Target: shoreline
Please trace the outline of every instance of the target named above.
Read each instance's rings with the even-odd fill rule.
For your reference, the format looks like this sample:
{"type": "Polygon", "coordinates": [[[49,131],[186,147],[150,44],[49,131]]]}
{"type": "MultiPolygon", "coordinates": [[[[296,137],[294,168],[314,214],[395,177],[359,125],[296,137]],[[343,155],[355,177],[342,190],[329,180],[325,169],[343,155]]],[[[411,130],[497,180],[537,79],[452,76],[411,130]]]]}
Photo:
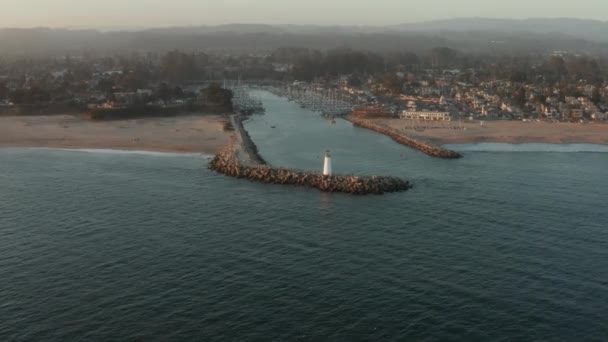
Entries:
{"type": "Polygon", "coordinates": [[[132,154],[147,155],[157,155],[193,157],[202,157],[208,159],[213,158],[214,154],[199,152],[189,152],[165,150],[139,149],[125,149],[103,148],[72,147],[46,147],[24,146],[0,146],[0,152],[10,150],[21,150],[44,151],[62,151],[66,152],[89,153],[107,154],[128,155],[132,154]]]}
{"type": "Polygon", "coordinates": [[[499,121],[484,121],[482,126],[479,121],[462,123],[454,122],[435,122],[413,123],[400,119],[370,119],[378,124],[389,128],[402,134],[438,145],[450,145],[488,143],[523,144],[532,144],[539,143],[560,145],[577,144],[608,145],[608,124],[553,123],[545,122],[499,121]],[[422,129],[417,130],[410,127],[421,124],[426,126],[422,129]]]}

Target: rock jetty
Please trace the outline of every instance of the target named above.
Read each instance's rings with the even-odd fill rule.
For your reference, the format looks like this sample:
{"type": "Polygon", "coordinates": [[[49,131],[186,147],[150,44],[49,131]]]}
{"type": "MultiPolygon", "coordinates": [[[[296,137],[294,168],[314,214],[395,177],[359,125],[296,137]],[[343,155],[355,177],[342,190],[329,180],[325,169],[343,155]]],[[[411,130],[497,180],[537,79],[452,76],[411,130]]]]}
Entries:
{"type": "Polygon", "coordinates": [[[435,145],[412,138],[389,128],[365,119],[354,117],[351,115],[344,118],[351,122],[356,126],[369,129],[388,136],[399,143],[418,150],[432,157],[448,159],[455,159],[462,158],[462,155],[454,151],[448,150],[435,145]]]}
{"type": "Polygon", "coordinates": [[[318,189],[324,192],[339,192],[359,195],[372,194],[380,194],[405,191],[411,188],[410,183],[395,177],[371,176],[360,177],[352,175],[345,175],[325,176],[319,173],[295,170],[268,166],[266,162],[260,155],[257,147],[242,124],[244,119],[241,115],[231,115],[230,121],[235,131],[230,144],[216,155],[209,163],[209,169],[228,176],[246,179],[263,183],[298,186],[318,189]]]}
{"type": "Polygon", "coordinates": [[[259,152],[257,147],[251,138],[249,134],[245,129],[243,125],[243,117],[240,115],[235,115],[231,117],[231,122],[234,128],[237,135],[237,138],[241,146],[242,151],[247,154],[249,160],[249,164],[254,165],[267,165],[266,161],[262,157],[259,152]]]}
{"type": "Polygon", "coordinates": [[[268,166],[247,166],[240,163],[235,152],[235,148],[232,144],[216,155],[209,164],[209,168],[214,171],[233,177],[246,179],[263,183],[299,186],[312,188],[316,188],[324,192],[339,192],[359,195],[372,194],[382,194],[386,193],[406,191],[411,188],[410,183],[395,177],[367,176],[362,177],[347,175],[325,176],[319,173],[292,170],[284,168],[276,168],[268,166]]]}

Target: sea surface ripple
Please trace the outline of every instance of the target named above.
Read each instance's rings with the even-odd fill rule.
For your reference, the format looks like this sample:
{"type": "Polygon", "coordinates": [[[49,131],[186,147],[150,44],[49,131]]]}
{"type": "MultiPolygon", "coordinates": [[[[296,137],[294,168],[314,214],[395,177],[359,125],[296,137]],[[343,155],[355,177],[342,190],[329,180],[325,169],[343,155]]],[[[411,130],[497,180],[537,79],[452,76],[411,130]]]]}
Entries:
{"type": "Polygon", "coordinates": [[[60,150],[0,149],[0,341],[240,341],[567,340],[571,341],[604,340],[608,333],[608,214],[606,210],[608,155],[604,153],[519,153],[465,152],[465,158],[454,161],[437,160],[393,143],[389,139],[342,122],[332,127],[290,103],[265,94],[269,114],[247,123],[265,158],[274,164],[313,169],[326,146],[334,151],[335,169],[364,173],[385,173],[413,180],[416,189],[400,194],[361,197],[320,193],[314,190],[258,184],[217,175],[206,170],[206,158],[191,155],[171,157],[152,154],[90,153],[60,150]],[[330,129],[333,137],[308,138],[311,131],[330,129]],[[282,135],[282,125],[298,124],[300,133],[282,135]]]}

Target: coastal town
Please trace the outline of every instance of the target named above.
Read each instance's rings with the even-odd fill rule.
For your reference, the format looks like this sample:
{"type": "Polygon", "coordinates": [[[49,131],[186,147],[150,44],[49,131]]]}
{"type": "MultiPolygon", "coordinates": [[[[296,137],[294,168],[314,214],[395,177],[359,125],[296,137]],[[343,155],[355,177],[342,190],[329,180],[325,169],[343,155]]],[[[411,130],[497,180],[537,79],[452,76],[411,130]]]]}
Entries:
{"type": "MultiPolygon", "coordinates": [[[[353,110],[357,113],[419,121],[514,120],[518,121],[539,120],[555,122],[600,123],[607,119],[608,105],[608,83],[604,75],[608,71],[601,59],[556,52],[544,56],[486,57],[462,55],[453,49],[437,48],[422,56],[405,53],[382,56],[371,53],[344,49],[325,52],[285,48],[265,53],[229,54],[172,51],[163,55],[153,54],[109,57],[73,56],[39,59],[16,59],[0,63],[0,115],[34,112],[39,114],[137,108],[149,115],[156,111],[169,113],[173,110],[204,107],[209,98],[200,91],[205,87],[215,83],[216,93],[221,87],[234,89],[235,84],[269,85],[305,95],[316,93],[343,104],[340,112],[353,110]]],[[[226,100],[212,99],[217,111],[231,110],[226,100]]]]}

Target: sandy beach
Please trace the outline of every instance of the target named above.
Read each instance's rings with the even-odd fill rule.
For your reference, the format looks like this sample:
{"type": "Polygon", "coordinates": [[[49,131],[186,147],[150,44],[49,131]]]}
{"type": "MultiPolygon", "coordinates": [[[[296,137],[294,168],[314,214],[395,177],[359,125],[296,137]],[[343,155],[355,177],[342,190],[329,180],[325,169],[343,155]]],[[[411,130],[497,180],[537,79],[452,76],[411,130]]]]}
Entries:
{"type": "Polygon", "coordinates": [[[214,154],[229,141],[230,133],[224,132],[223,125],[225,119],[218,115],[194,115],[164,118],[149,118],[128,120],[106,121],[94,121],[71,115],[60,115],[56,116],[40,116],[0,117],[0,147],[37,147],[60,148],[135,150],[166,152],[199,153],[214,154]]]}
{"type": "Polygon", "coordinates": [[[478,120],[473,123],[463,123],[462,125],[457,122],[445,123],[428,123],[429,128],[422,130],[410,129],[412,125],[401,119],[373,119],[372,121],[382,124],[412,137],[425,140],[437,144],[454,144],[487,142],[508,143],[573,143],[608,144],[608,124],[553,123],[545,122],[498,121],[485,121],[482,126],[478,120]],[[461,126],[465,129],[454,129],[453,126],[461,126]]]}

